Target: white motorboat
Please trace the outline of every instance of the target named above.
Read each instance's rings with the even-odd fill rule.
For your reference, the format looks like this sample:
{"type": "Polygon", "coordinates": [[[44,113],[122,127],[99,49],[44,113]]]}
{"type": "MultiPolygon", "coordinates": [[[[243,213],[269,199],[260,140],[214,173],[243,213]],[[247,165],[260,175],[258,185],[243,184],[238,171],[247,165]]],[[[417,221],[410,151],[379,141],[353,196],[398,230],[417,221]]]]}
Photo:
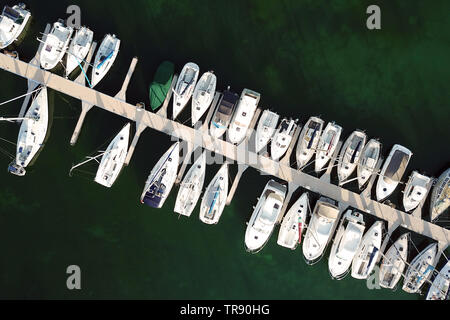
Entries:
{"type": "Polygon", "coordinates": [[[0,17],[0,49],[4,49],[16,41],[23,31],[27,23],[31,17],[31,14],[29,10],[27,10],[24,4],[20,3],[20,4],[12,6],[14,7],[5,6],[0,17]]]}
{"type": "Polygon", "coordinates": [[[255,152],[257,153],[261,151],[269,142],[275,133],[279,118],[278,114],[269,110],[264,110],[258,122],[255,138],[255,152]]]}
{"type": "Polygon", "coordinates": [[[47,70],[53,69],[62,59],[69,45],[70,39],[72,35],[73,28],[69,26],[65,26],[64,21],[60,19],[54,23],[50,33],[46,35],[46,40],[42,47],[40,54],[40,63],[42,67],[47,70]]]}
{"type": "Polygon", "coordinates": [[[254,91],[248,89],[244,89],[241,94],[237,107],[233,115],[230,126],[228,130],[228,138],[230,142],[235,144],[239,144],[245,139],[248,128],[255,113],[260,99],[260,94],[254,91]]]}
{"type": "Polygon", "coordinates": [[[438,245],[437,243],[433,243],[429,245],[414,258],[411,262],[405,274],[403,286],[403,290],[409,293],[414,293],[418,292],[421,287],[428,278],[433,274],[435,258],[437,253],[438,245]]]}
{"type": "Polygon", "coordinates": [[[433,188],[431,195],[430,213],[431,221],[435,221],[441,214],[447,210],[450,205],[450,168],[442,173],[439,177],[436,183],[433,188]]]}
{"type": "Polygon", "coordinates": [[[368,231],[364,235],[359,248],[353,259],[352,266],[352,277],[358,279],[366,279],[371,273],[377,261],[380,251],[382,241],[383,221],[376,221],[368,231]]]}
{"type": "Polygon", "coordinates": [[[199,66],[194,63],[190,62],[185,64],[182,70],[175,86],[173,89],[173,119],[176,119],[179,114],[184,108],[191,97],[194,91],[197,81],[199,73],[199,66]]]}
{"type": "Polygon", "coordinates": [[[130,129],[130,123],[127,123],[115,137],[110,143],[107,148],[103,155],[96,174],[95,181],[100,184],[106,187],[111,187],[115,181],[119,174],[124,164],[127,153],[129,141],[130,129]]]}
{"type": "Polygon", "coordinates": [[[217,224],[221,216],[225,206],[228,193],[228,166],[225,162],[220,169],[211,181],[206,189],[201,202],[200,213],[199,217],[201,221],[207,224],[217,224]]]}
{"type": "Polygon", "coordinates": [[[23,176],[27,173],[25,169],[31,161],[36,155],[43,145],[44,140],[47,133],[49,122],[47,88],[43,86],[32,101],[31,105],[22,121],[18,136],[15,162],[14,160],[9,166],[7,170],[11,173],[19,176],[23,176]]]}
{"type": "Polygon", "coordinates": [[[375,139],[371,139],[365,146],[359,159],[357,167],[358,184],[360,189],[364,189],[363,188],[369,180],[371,176],[375,173],[376,165],[379,160],[381,152],[381,143],[375,139]]]}
{"type": "Polygon", "coordinates": [[[95,57],[94,62],[92,69],[91,80],[91,88],[95,87],[104,77],[108,73],[112,66],[118,54],[121,40],[117,38],[115,34],[107,34],[102,41],[98,50],[95,57]]]}
{"type": "Polygon", "coordinates": [[[210,135],[216,138],[220,138],[224,134],[227,129],[230,122],[237,103],[239,99],[239,95],[229,90],[229,86],[223,93],[219,103],[211,119],[210,130],[209,129],[210,135]]]}
{"type": "Polygon", "coordinates": [[[310,160],[316,151],[322,131],[324,125],[324,121],[317,117],[310,117],[309,119],[303,128],[300,134],[296,149],[296,156],[297,166],[299,170],[306,165],[310,160]]]}
{"type": "Polygon", "coordinates": [[[171,146],[159,160],[152,170],[146,182],[145,187],[141,196],[141,203],[144,203],[153,208],[161,208],[168,196],[174,184],[177,175],[179,160],[179,142],[176,142],[171,146]]]}
{"type": "Polygon", "coordinates": [[[405,268],[408,256],[408,247],[409,233],[405,233],[396,240],[386,252],[383,256],[379,272],[379,282],[380,286],[389,289],[393,289],[401,278],[402,275],[405,268]]]}
{"type": "Polygon", "coordinates": [[[334,201],[328,198],[321,197],[317,202],[312,214],[304,239],[302,247],[304,257],[307,264],[312,265],[319,261],[323,255],[334,231],[339,217],[339,208],[336,206],[334,201]]]}
{"type": "Polygon", "coordinates": [[[328,266],[330,274],[333,279],[341,280],[348,274],[351,263],[360,245],[365,228],[365,225],[362,214],[351,210],[347,210],[337,230],[331,249],[330,256],[328,262],[328,266]]]}
{"type": "Polygon", "coordinates": [[[204,151],[193,164],[183,179],[180,184],[180,188],[176,199],[174,211],[182,215],[190,216],[196,205],[201,193],[203,186],[205,178],[206,168],[206,151],[204,151]]]}
{"type": "Polygon", "coordinates": [[[450,289],[449,291],[450,281],[450,261],[448,261],[439,272],[433,281],[430,287],[427,295],[426,300],[449,300],[449,295],[450,289]]]}
{"type": "Polygon", "coordinates": [[[318,143],[316,156],[315,167],[315,171],[319,173],[333,155],[334,152],[339,142],[340,136],[342,131],[342,127],[334,123],[329,122],[323,131],[318,143]]]}
{"type": "Polygon", "coordinates": [[[413,172],[409,178],[404,191],[403,198],[403,204],[406,212],[410,211],[416,208],[425,197],[427,194],[428,186],[431,182],[431,178],[421,174],[417,171],[413,171],[413,172]]]}
{"type": "Polygon", "coordinates": [[[192,118],[191,116],[192,123],[192,127],[200,119],[209,107],[213,100],[215,94],[217,78],[212,71],[203,74],[200,78],[196,85],[193,93],[192,102],[192,118]]]}
{"type": "Polygon", "coordinates": [[[301,243],[302,235],[303,230],[306,228],[306,220],[308,213],[309,204],[308,193],[304,192],[299,198],[292,206],[288,211],[284,217],[280,228],[278,236],[277,243],[281,246],[294,250],[296,249],[297,245],[301,243]]]}
{"type": "Polygon", "coordinates": [[[247,251],[255,253],[262,249],[265,244],[266,244],[272,233],[276,222],[282,208],[286,193],[287,187],[271,179],[266,185],[261,195],[258,200],[257,204],[254,208],[252,215],[247,225],[245,236],[245,246],[247,251]]]}
{"type": "Polygon", "coordinates": [[[83,26],[75,32],[75,35],[72,40],[69,47],[67,57],[66,68],[65,72],[67,77],[79,66],[86,57],[89,52],[91,46],[93,41],[93,31],[88,28],[83,26]]]}
{"type": "Polygon", "coordinates": [[[410,159],[412,155],[411,151],[403,146],[397,144],[393,146],[393,147],[387,159],[384,163],[379,177],[378,178],[376,189],[376,193],[377,201],[382,201],[386,199],[394,191],[401,179],[405,171],[410,159]]]}
{"type": "Polygon", "coordinates": [[[341,183],[348,179],[355,170],[357,165],[366,141],[366,134],[359,130],[355,130],[347,139],[344,144],[341,150],[339,158],[339,164],[337,168],[338,176],[340,184],[341,183]]]}
{"type": "Polygon", "coordinates": [[[285,118],[281,122],[279,127],[277,131],[274,135],[272,139],[271,146],[271,156],[273,160],[277,160],[281,158],[286,152],[291,142],[296,129],[297,129],[297,123],[296,125],[297,120],[289,120],[285,118]]]}

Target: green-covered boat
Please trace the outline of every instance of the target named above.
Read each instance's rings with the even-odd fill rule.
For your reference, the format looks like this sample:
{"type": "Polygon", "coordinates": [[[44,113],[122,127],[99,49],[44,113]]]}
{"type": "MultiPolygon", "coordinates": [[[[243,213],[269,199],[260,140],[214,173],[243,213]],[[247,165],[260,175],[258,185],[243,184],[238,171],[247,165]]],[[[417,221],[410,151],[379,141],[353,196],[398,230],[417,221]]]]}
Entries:
{"type": "Polygon", "coordinates": [[[153,81],[150,86],[149,89],[150,105],[153,111],[159,108],[164,101],[170,88],[173,76],[174,70],[174,63],[167,61],[163,61],[159,66],[155,73],[153,81]]]}

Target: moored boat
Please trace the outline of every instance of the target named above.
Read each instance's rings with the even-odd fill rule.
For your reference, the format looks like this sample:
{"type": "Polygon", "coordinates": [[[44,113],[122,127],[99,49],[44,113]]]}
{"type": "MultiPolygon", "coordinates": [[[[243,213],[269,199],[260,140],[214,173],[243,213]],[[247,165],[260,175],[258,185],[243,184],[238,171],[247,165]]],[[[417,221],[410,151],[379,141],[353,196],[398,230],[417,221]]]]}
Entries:
{"type": "Polygon", "coordinates": [[[450,289],[449,291],[450,281],[450,261],[447,262],[438,273],[434,279],[430,287],[427,295],[426,300],[449,300],[449,295],[450,289]]]}
{"type": "Polygon", "coordinates": [[[191,122],[193,126],[203,115],[212,103],[216,90],[216,85],[217,79],[213,72],[209,71],[204,73],[200,78],[196,85],[193,93],[192,102],[192,113],[191,122]]]}
{"type": "Polygon", "coordinates": [[[73,28],[65,25],[63,20],[59,19],[58,21],[54,23],[50,33],[46,35],[45,43],[43,45],[40,54],[40,64],[44,69],[49,70],[55,68],[56,66],[62,59],[67,50],[73,32],[73,28]]]}
{"type": "Polygon", "coordinates": [[[273,136],[276,130],[277,125],[279,118],[278,114],[269,110],[264,110],[258,122],[255,138],[255,152],[257,153],[261,151],[269,142],[273,136]]]}
{"type": "Polygon", "coordinates": [[[173,79],[174,71],[174,64],[169,61],[163,61],[158,67],[154,75],[152,83],[150,84],[149,91],[150,106],[152,110],[155,110],[161,106],[166,98],[170,88],[173,79]]]}
{"type": "Polygon", "coordinates": [[[341,150],[339,158],[339,163],[337,169],[339,182],[341,183],[348,179],[355,170],[357,165],[366,141],[366,134],[359,130],[355,130],[347,139],[344,144],[341,150]]]}
{"type": "Polygon", "coordinates": [[[172,119],[176,119],[179,114],[184,108],[191,97],[193,93],[194,89],[196,85],[199,73],[199,66],[192,62],[187,62],[184,66],[179,76],[176,84],[173,90],[173,114],[172,119]]]}
{"type": "Polygon", "coordinates": [[[83,26],[75,32],[75,34],[71,42],[68,50],[66,66],[65,72],[67,77],[79,66],[86,57],[91,47],[93,40],[93,31],[88,28],[83,26]]]}
{"type": "Polygon", "coordinates": [[[231,91],[229,86],[223,93],[221,98],[215,111],[211,119],[210,130],[209,129],[210,135],[216,138],[220,138],[224,134],[227,129],[230,122],[235,109],[237,103],[239,99],[239,95],[231,91]]]}
{"type": "Polygon", "coordinates": [[[408,254],[408,244],[410,233],[405,233],[398,238],[390,247],[383,256],[383,259],[380,266],[379,275],[379,282],[380,286],[389,289],[393,289],[401,278],[407,262],[408,254]]]}
{"type": "Polygon", "coordinates": [[[297,166],[299,170],[306,165],[310,160],[316,151],[319,142],[323,127],[324,121],[317,117],[310,117],[303,128],[300,134],[296,149],[296,156],[297,166]]]}
{"type": "Polygon", "coordinates": [[[283,219],[282,223],[280,227],[277,243],[281,246],[294,250],[296,249],[297,245],[301,243],[302,236],[302,232],[306,229],[306,219],[308,214],[309,204],[308,193],[304,192],[299,198],[291,207],[286,214],[283,219]]]}
{"type": "Polygon", "coordinates": [[[407,182],[403,195],[403,205],[406,212],[410,211],[416,208],[425,197],[427,194],[428,186],[431,182],[431,178],[421,174],[417,171],[413,171],[407,182]]]}
{"type": "Polygon", "coordinates": [[[435,221],[441,214],[447,210],[450,205],[450,168],[442,173],[439,177],[436,183],[433,188],[431,195],[430,213],[431,221],[435,221]]]}
{"type": "Polygon", "coordinates": [[[333,155],[334,152],[339,142],[340,136],[342,131],[342,127],[334,123],[329,122],[323,131],[318,143],[315,164],[315,170],[317,173],[320,172],[333,155]]]}
{"type": "Polygon", "coordinates": [[[285,118],[282,120],[278,129],[275,133],[272,139],[271,146],[271,157],[273,160],[277,160],[281,158],[286,152],[292,140],[294,134],[297,128],[297,123],[296,125],[297,120],[289,120],[285,118]]]}
{"type": "Polygon", "coordinates": [[[107,34],[102,41],[98,50],[95,57],[91,75],[91,88],[95,87],[104,77],[108,73],[112,66],[118,54],[121,40],[117,38],[115,34],[107,34]]]}
{"type": "Polygon", "coordinates": [[[370,139],[363,149],[360,157],[358,162],[357,169],[358,183],[360,190],[366,185],[370,178],[375,172],[376,166],[379,160],[381,152],[381,143],[375,139],[370,139]]]}
{"type": "Polygon", "coordinates": [[[199,217],[201,221],[207,224],[217,224],[223,212],[225,206],[228,193],[228,164],[224,163],[207,187],[203,196],[200,209],[200,213],[199,217]]]}
{"type": "Polygon", "coordinates": [[[25,5],[22,2],[17,5],[12,6],[14,7],[5,6],[0,17],[0,49],[4,49],[10,45],[17,40],[24,30],[27,23],[30,19],[31,15],[30,11],[26,9],[25,5]]]}

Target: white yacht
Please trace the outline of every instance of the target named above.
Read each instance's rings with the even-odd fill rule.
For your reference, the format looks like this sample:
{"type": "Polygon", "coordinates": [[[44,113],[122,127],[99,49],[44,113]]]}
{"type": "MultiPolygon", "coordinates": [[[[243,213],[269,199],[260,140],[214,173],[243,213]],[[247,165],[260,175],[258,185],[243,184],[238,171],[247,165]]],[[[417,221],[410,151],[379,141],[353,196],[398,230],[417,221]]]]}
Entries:
{"type": "Polygon", "coordinates": [[[431,178],[421,174],[417,171],[413,171],[413,172],[409,178],[404,191],[403,196],[403,205],[406,212],[410,211],[416,208],[425,197],[427,194],[427,190],[428,186],[431,181],[431,178]]]}
{"type": "Polygon", "coordinates": [[[440,271],[433,281],[430,287],[427,295],[426,300],[449,300],[449,295],[450,289],[449,291],[450,281],[450,261],[448,261],[440,271]]]}
{"type": "Polygon", "coordinates": [[[341,280],[348,274],[351,263],[360,245],[365,228],[365,226],[362,214],[356,212],[352,212],[352,210],[347,210],[337,230],[332,246],[328,262],[328,266],[330,274],[333,279],[341,280]]]}
{"type": "Polygon", "coordinates": [[[69,45],[70,40],[73,32],[73,28],[69,26],[65,26],[64,21],[60,19],[54,23],[50,33],[46,35],[46,40],[42,47],[40,54],[40,63],[42,67],[47,70],[53,69],[62,59],[69,45]]]}
{"type": "Polygon", "coordinates": [[[386,199],[395,189],[400,181],[405,171],[410,159],[413,153],[408,149],[400,145],[396,144],[393,147],[387,159],[384,163],[379,177],[378,178],[376,189],[376,193],[377,201],[382,201],[386,199]]]}
{"type": "Polygon", "coordinates": [[[228,130],[228,138],[230,142],[235,144],[239,144],[245,139],[248,128],[254,115],[260,99],[260,94],[254,91],[248,89],[244,89],[241,94],[237,107],[233,115],[230,126],[228,130]]]}
{"type": "Polygon", "coordinates": [[[324,125],[324,121],[317,117],[310,117],[303,128],[300,134],[296,149],[296,156],[297,166],[299,170],[306,165],[310,160],[316,151],[322,131],[324,125]]]}
{"type": "Polygon", "coordinates": [[[67,77],[79,66],[86,57],[89,51],[93,41],[93,31],[88,28],[83,26],[75,32],[75,34],[70,44],[68,51],[67,57],[66,68],[65,72],[67,77]]]}
{"type": "Polygon", "coordinates": [[[353,259],[352,266],[352,270],[351,274],[353,278],[360,279],[366,279],[371,273],[377,261],[380,251],[382,241],[383,221],[376,221],[368,231],[364,235],[361,243],[353,259]]]}
{"type": "Polygon", "coordinates": [[[207,187],[203,196],[200,209],[200,213],[199,217],[201,221],[207,224],[216,224],[218,223],[225,206],[228,193],[228,166],[225,162],[220,169],[211,181],[207,187]]]}
{"type": "Polygon", "coordinates": [[[359,130],[355,130],[347,139],[344,144],[341,150],[339,158],[339,163],[337,169],[339,181],[341,183],[348,179],[355,170],[357,165],[366,141],[366,134],[359,130]]]}
{"type": "Polygon", "coordinates": [[[96,174],[95,181],[100,184],[106,187],[111,187],[115,181],[119,174],[124,164],[127,153],[129,141],[130,129],[130,123],[127,123],[122,129],[110,143],[107,148],[103,155],[96,174]]]}
{"type": "Polygon", "coordinates": [[[219,103],[211,119],[210,130],[209,129],[210,135],[216,138],[220,138],[224,134],[227,129],[230,122],[237,103],[239,99],[239,95],[229,90],[230,88],[229,86],[223,93],[219,103]]]}
{"type": "Polygon", "coordinates": [[[12,6],[14,7],[5,6],[0,17],[0,49],[4,49],[16,41],[23,31],[27,23],[31,17],[31,14],[29,10],[27,10],[24,4],[20,3],[20,4],[12,6]]]}
{"type": "Polygon", "coordinates": [[[438,245],[437,243],[433,243],[428,246],[415,257],[411,262],[405,274],[403,286],[403,290],[409,293],[414,293],[418,292],[421,287],[428,278],[433,274],[434,268],[434,263],[437,251],[438,245]]]}
{"type": "Polygon", "coordinates": [[[146,182],[145,187],[141,196],[141,203],[144,203],[153,208],[161,208],[168,196],[175,181],[177,175],[179,160],[179,142],[176,142],[171,146],[159,160],[152,170],[146,182]]]}
{"type": "Polygon", "coordinates": [[[383,256],[379,272],[379,283],[381,287],[389,289],[393,289],[401,278],[406,265],[407,260],[408,256],[408,247],[409,233],[404,233],[400,238],[396,240],[386,252],[383,256]]]}
{"type": "Polygon", "coordinates": [[[181,182],[177,197],[176,199],[174,211],[182,215],[190,216],[192,212],[196,205],[201,193],[203,186],[205,178],[206,168],[206,151],[204,151],[193,164],[181,182]]]}
{"type": "Polygon", "coordinates": [[[48,104],[47,89],[44,85],[35,97],[31,104],[22,121],[18,136],[16,155],[16,159],[9,165],[8,170],[11,173],[20,176],[24,176],[26,172],[25,168],[36,155],[43,145],[44,140],[48,129],[48,104]]]}
{"type": "Polygon", "coordinates": [[[315,172],[320,172],[332,156],[339,142],[340,136],[342,131],[342,127],[334,123],[328,123],[323,132],[320,138],[318,143],[316,156],[315,167],[315,172]]]}
{"type": "Polygon", "coordinates": [[[308,193],[304,192],[299,198],[292,206],[288,211],[284,217],[279,231],[277,243],[281,246],[294,250],[296,249],[297,245],[301,243],[302,235],[303,230],[306,228],[306,220],[308,213],[309,204],[308,193]]]}
{"type": "Polygon", "coordinates": [[[278,114],[269,110],[264,110],[258,122],[255,138],[255,152],[257,153],[261,151],[269,142],[275,133],[279,118],[278,114]]]}
{"type": "Polygon", "coordinates": [[[334,201],[328,198],[321,197],[317,202],[311,217],[305,236],[302,247],[303,253],[306,263],[310,265],[314,264],[320,260],[324,253],[327,245],[331,238],[337,223],[339,215],[339,210],[334,201]]]}
{"type": "Polygon", "coordinates": [[[251,217],[247,225],[245,236],[245,246],[247,251],[255,253],[262,249],[267,242],[273,230],[278,217],[282,208],[286,193],[287,187],[271,179],[266,185],[255,207],[251,217]]]}
{"type": "Polygon", "coordinates": [[[192,122],[192,126],[194,126],[196,122],[200,120],[200,119],[209,107],[213,100],[216,90],[216,85],[217,79],[213,72],[210,71],[203,74],[200,78],[196,85],[193,93],[192,102],[192,116],[191,118],[192,122]]]}
{"type": "Polygon", "coordinates": [[[108,73],[112,66],[118,54],[121,40],[117,38],[115,34],[107,34],[102,41],[98,50],[95,57],[94,62],[92,69],[91,80],[91,88],[95,87],[104,77],[108,73]]]}
{"type": "Polygon", "coordinates": [[[194,63],[190,62],[185,64],[182,70],[175,86],[173,89],[173,119],[176,119],[179,114],[184,108],[191,97],[194,91],[197,81],[199,73],[199,66],[194,63]]]}
{"type": "Polygon", "coordinates": [[[364,189],[363,188],[369,180],[371,176],[375,173],[376,165],[379,160],[381,152],[381,143],[375,139],[371,139],[365,146],[359,159],[357,167],[358,184],[360,189],[364,189]]]}
{"type": "Polygon", "coordinates": [[[271,156],[273,160],[277,160],[281,158],[286,152],[291,142],[296,129],[297,129],[297,123],[296,125],[297,120],[291,120],[293,119],[287,120],[285,117],[281,122],[279,127],[277,131],[274,135],[272,139],[271,146],[271,156]]]}
{"type": "Polygon", "coordinates": [[[450,204],[450,167],[440,175],[436,183],[433,188],[431,195],[431,199],[430,210],[431,221],[435,221],[441,214],[447,210],[450,204]]]}

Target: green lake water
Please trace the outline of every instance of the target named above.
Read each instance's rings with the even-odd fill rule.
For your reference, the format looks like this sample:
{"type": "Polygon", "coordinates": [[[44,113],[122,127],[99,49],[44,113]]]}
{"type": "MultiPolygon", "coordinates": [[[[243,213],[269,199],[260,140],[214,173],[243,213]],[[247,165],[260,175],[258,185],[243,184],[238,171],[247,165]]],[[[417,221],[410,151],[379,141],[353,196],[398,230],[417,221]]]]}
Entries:
{"type": "MultiPolygon", "coordinates": [[[[100,42],[105,33],[115,33],[121,40],[120,52],[113,68],[97,89],[113,96],[119,89],[133,56],[140,58],[127,92],[127,100],[132,103],[143,101],[148,106],[148,86],[159,63],[164,60],[174,61],[178,73],[186,62],[195,61],[202,71],[213,70],[218,78],[218,91],[229,85],[239,93],[245,87],[261,93],[261,106],[305,122],[309,116],[320,115],[325,121],[334,121],[344,127],[344,138],[357,128],[366,130],[368,136],[380,138],[385,156],[394,143],[402,144],[414,151],[407,173],[414,169],[436,177],[449,166],[450,72],[449,1],[381,1],[382,30],[369,31],[366,27],[366,9],[370,2],[357,0],[321,1],[122,1],[28,1],[34,16],[25,38],[17,49],[22,59],[30,60],[38,46],[37,39],[47,23],[65,17],[66,6],[77,3],[81,8],[83,24],[94,30],[96,41],[100,42]]],[[[95,108],[89,112],[76,145],[72,147],[69,142],[81,108],[79,101],[49,89],[49,102],[53,112],[53,121],[49,138],[34,165],[24,177],[12,176],[6,169],[10,160],[5,154],[0,157],[4,170],[0,170],[0,298],[92,299],[96,298],[151,299],[423,299],[424,296],[407,294],[401,290],[369,290],[365,282],[348,277],[341,281],[332,281],[328,273],[327,255],[315,266],[306,266],[300,247],[294,252],[276,245],[277,229],[264,249],[257,254],[248,254],[244,248],[244,234],[253,206],[269,178],[251,169],[245,172],[233,201],[224,211],[219,224],[212,226],[201,223],[198,218],[198,206],[190,218],[179,217],[172,212],[178,187],[173,189],[163,208],[158,210],[140,204],[139,198],[146,179],[154,164],[173,142],[164,134],[148,129],[142,135],[129,166],[125,167],[114,186],[109,189],[93,182],[96,166],[92,162],[69,178],[70,166],[104,147],[125,123],[125,119],[95,108]],[[73,264],[79,265],[82,272],[82,289],[71,291],[66,288],[66,267],[73,264]]],[[[2,70],[0,100],[4,101],[26,92],[26,80],[2,70]]],[[[0,137],[16,142],[19,126],[13,123],[1,122],[0,137]]],[[[21,106],[21,100],[0,107],[1,116],[16,116],[21,106]]],[[[218,164],[207,168],[206,185],[218,169],[218,164]]],[[[0,140],[0,147],[14,155],[15,146],[0,140]]],[[[415,235],[413,240],[419,249],[430,241],[415,235]]],[[[390,198],[399,205],[400,192],[390,198]]],[[[182,121],[189,119],[188,112],[183,112],[182,121]]]]}

